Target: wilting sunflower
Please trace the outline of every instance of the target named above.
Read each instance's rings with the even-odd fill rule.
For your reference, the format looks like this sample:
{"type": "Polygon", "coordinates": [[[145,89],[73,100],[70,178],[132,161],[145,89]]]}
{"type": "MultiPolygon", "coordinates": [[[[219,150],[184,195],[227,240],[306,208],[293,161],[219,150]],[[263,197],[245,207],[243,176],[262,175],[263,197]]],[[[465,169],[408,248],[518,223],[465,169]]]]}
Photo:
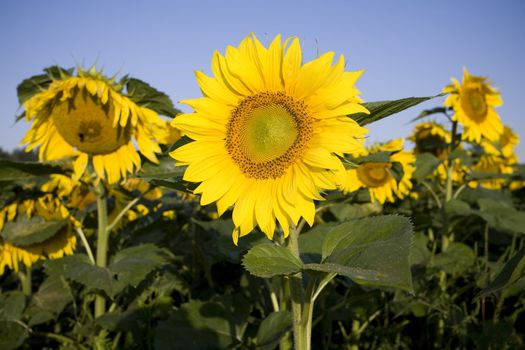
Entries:
{"type": "MultiPolygon", "coordinates": [[[[27,267],[31,267],[33,263],[41,259],[58,259],[65,255],[72,255],[76,245],[76,237],[72,232],[71,228],[76,222],[69,217],[69,212],[61,203],[59,199],[49,194],[45,194],[40,197],[20,200],[16,200],[0,210],[0,275],[3,274],[6,266],[17,272],[21,263],[27,267]],[[13,225],[8,229],[13,229],[22,224],[19,220],[28,219],[38,217],[43,219],[48,222],[62,220],[67,220],[64,224],[59,226],[59,229],[50,236],[46,235],[27,244],[14,241],[9,240],[15,238],[18,235],[9,234],[7,225],[13,225]]],[[[33,234],[39,234],[39,231],[33,234]]],[[[27,239],[27,235],[23,238],[27,239]]]]}
{"type": "Polygon", "coordinates": [[[39,159],[43,161],[71,157],[76,158],[73,164],[75,179],[80,178],[91,161],[99,178],[107,179],[109,183],[115,183],[141,166],[141,160],[134,144],[135,142],[141,154],[154,163],[158,162],[155,154],[161,151],[157,142],[169,138],[165,121],[153,110],[139,105],[132,100],[132,92],[124,93],[122,85],[104,76],[93,68],[88,71],[78,68],[76,76],[70,75],[70,71],[62,70],[59,77],[51,76],[52,81],[47,87],[24,102],[25,119],[33,124],[20,144],[27,144],[26,151],[39,147],[39,159]]]}
{"type": "Polygon", "coordinates": [[[424,122],[416,125],[412,133],[408,138],[411,141],[415,143],[414,153],[419,154],[427,152],[431,153],[439,159],[442,160],[446,159],[447,155],[447,150],[451,142],[451,134],[442,125],[435,122],[424,122]]]}
{"type": "Polygon", "coordinates": [[[482,135],[491,141],[497,141],[503,132],[503,125],[498,114],[494,108],[502,105],[502,100],[499,92],[493,88],[491,86],[485,77],[470,75],[465,68],[463,78],[461,85],[456,79],[452,79],[453,84],[446,86],[442,92],[451,94],[446,99],[444,105],[453,108],[454,112],[453,119],[464,126],[463,138],[469,141],[480,142],[482,135]]]}
{"type": "Polygon", "coordinates": [[[344,72],[345,61],[342,55],[333,65],[334,53],[329,52],[303,65],[301,49],[298,38],[289,38],[283,44],[279,34],[266,49],[253,34],[244,39],[238,47],[227,47],[225,55],[215,52],[212,61],[213,78],[196,71],[196,78],[205,97],[182,101],[192,107],[196,112],[177,116],[172,124],[194,140],[170,153],[182,165],[187,165],[184,180],[201,183],[194,192],[202,194],[201,205],[216,202],[219,215],[233,205],[234,241],[252,231],[257,224],[271,240],[278,219],[286,237],[291,224],[296,224],[302,216],[311,226],[315,215],[314,201],[323,199],[319,190],[332,189],[345,184],[344,167],[338,155],[362,150],[363,136],[367,131],[346,115],[361,112],[369,112],[360,104],[359,91],[353,86],[362,72],[344,72]]]}
{"type": "Polygon", "coordinates": [[[404,140],[400,138],[391,141],[383,145],[373,147],[369,150],[368,155],[384,151],[397,152],[390,155],[390,162],[369,162],[360,164],[357,168],[347,169],[347,180],[344,189],[345,192],[352,192],[362,188],[368,189],[372,201],[376,200],[382,204],[387,201],[394,202],[396,197],[401,199],[405,197],[409,194],[412,187],[411,178],[415,170],[414,164],[416,159],[411,152],[403,151],[403,146],[404,140]],[[402,173],[401,179],[396,180],[394,173],[394,169],[397,163],[402,173]]]}

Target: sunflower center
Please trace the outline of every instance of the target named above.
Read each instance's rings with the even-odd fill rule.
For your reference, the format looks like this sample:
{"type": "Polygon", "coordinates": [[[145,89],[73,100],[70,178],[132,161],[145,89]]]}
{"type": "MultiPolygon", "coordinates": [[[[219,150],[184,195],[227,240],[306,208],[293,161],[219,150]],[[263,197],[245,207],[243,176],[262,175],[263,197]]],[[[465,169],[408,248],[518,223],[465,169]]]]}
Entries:
{"type": "Polygon", "coordinates": [[[448,145],[445,139],[437,135],[430,135],[416,141],[416,148],[419,153],[424,153],[426,152],[431,153],[437,157],[437,158],[441,159],[446,152],[446,148],[448,145]]]}
{"type": "Polygon", "coordinates": [[[467,89],[463,91],[461,99],[461,106],[465,111],[469,118],[479,123],[485,120],[487,113],[487,105],[485,100],[485,96],[479,90],[475,89],[467,89]]]}
{"type": "Polygon", "coordinates": [[[121,126],[113,127],[113,114],[108,105],[104,106],[99,101],[94,99],[86,90],[80,90],[70,99],[59,103],[52,111],[52,117],[57,130],[67,143],[77,148],[79,151],[91,154],[105,154],[113,152],[130,140],[130,130],[119,127],[121,126]]]}
{"type": "Polygon", "coordinates": [[[226,148],[229,154],[239,167],[243,173],[249,177],[260,179],[277,178],[283,175],[290,165],[300,157],[312,136],[312,125],[313,119],[308,115],[306,106],[303,101],[299,101],[281,92],[264,92],[247,97],[241,101],[233,111],[227,126],[226,143],[226,148]]]}
{"type": "Polygon", "coordinates": [[[357,169],[357,173],[359,180],[363,183],[368,187],[379,187],[387,183],[390,179],[391,175],[388,169],[391,168],[391,163],[375,162],[361,164],[357,169]]]}

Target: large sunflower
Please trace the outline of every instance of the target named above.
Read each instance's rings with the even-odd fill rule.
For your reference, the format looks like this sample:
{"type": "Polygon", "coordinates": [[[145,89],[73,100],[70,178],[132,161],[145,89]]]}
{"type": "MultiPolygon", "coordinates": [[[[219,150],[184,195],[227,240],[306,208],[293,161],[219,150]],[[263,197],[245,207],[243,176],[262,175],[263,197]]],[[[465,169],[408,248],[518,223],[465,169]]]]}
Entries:
{"type": "Polygon", "coordinates": [[[446,86],[442,92],[451,94],[446,99],[444,105],[454,109],[454,114],[453,119],[464,126],[463,138],[469,141],[480,142],[482,135],[491,141],[497,141],[503,132],[503,125],[498,114],[494,108],[502,105],[502,100],[499,92],[490,85],[485,77],[470,75],[465,68],[463,78],[461,85],[456,79],[452,79],[453,84],[446,86]]]}
{"type": "Polygon", "coordinates": [[[201,205],[216,203],[220,215],[233,204],[234,241],[252,231],[257,224],[271,240],[278,220],[286,237],[290,224],[296,224],[301,216],[311,225],[315,215],[314,200],[322,200],[320,190],[332,189],[345,184],[344,167],[337,155],[362,150],[363,136],[367,131],[346,115],[368,111],[360,104],[359,91],[353,86],[362,72],[344,72],[345,61],[342,55],[333,65],[334,53],[329,52],[303,65],[300,45],[298,38],[288,39],[283,44],[279,34],[266,49],[255,36],[249,36],[242,41],[238,48],[229,46],[225,55],[215,52],[212,61],[213,78],[196,71],[196,77],[205,97],[183,101],[194,109],[195,113],[180,115],[171,123],[194,140],[170,153],[182,165],[187,165],[184,180],[201,183],[194,192],[202,194],[201,205]]]}
{"type": "Polygon", "coordinates": [[[368,155],[384,151],[395,152],[390,157],[390,162],[369,162],[360,164],[357,168],[347,169],[347,180],[344,189],[345,192],[352,192],[362,188],[368,189],[372,201],[376,200],[382,204],[387,201],[394,202],[396,197],[401,199],[405,197],[409,194],[412,187],[411,178],[415,170],[415,159],[414,154],[403,150],[404,139],[400,138],[391,141],[383,145],[372,147],[367,154],[368,155]],[[393,167],[398,163],[402,174],[401,178],[396,180],[393,167]]]}
{"type": "Polygon", "coordinates": [[[443,160],[447,158],[447,150],[451,141],[451,134],[441,124],[434,122],[424,122],[417,124],[408,139],[415,143],[414,153],[419,154],[427,152],[435,155],[438,159],[443,160]]]}
{"type": "Polygon", "coordinates": [[[154,163],[158,162],[155,154],[161,151],[157,142],[169,138],[165,121],[153,110],[136,104],[131,98],[131,94],[124,93],[122,85],[115,83],[113,79],[108,79],[94,69],[87,71],[78,68],[76,76],[70,75],[68,71],[62,70],[59,78],[53,76],[51,82],[47,87],[24,102],[25,119],[33,124],[23,139],[21,144],[27,144],[26,151],[39,147],[39,160],[54,160],[65,157],[76,157],[73,165],[75,179],[80,178],[91,160],[98,178],[107,179],[109,183],[115,183],[141,166],[141,160],[134,144],[135,142],[141,154],[154,163]]]}

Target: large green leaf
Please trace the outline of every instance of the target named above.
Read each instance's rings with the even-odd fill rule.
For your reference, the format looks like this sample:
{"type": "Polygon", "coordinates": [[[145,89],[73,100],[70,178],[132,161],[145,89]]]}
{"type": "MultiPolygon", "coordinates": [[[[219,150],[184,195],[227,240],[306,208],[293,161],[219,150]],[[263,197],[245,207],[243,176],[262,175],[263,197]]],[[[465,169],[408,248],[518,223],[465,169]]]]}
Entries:
{"type": "Polygon", "coordinates": [[[465,271],[470,267],[474,265],[476,258],[475,254],[472,248],[471,248],[465,244],[458,242],[452,242],[445,251],[435,256],[434,261],[434,266],[439,269],[451,274],[457,274],[461,273],[465,271]]]}
{"type": "Polygon", "coordinates": [[[69,303],[73,301],[73,295],[64,277],[57,275],[52,275],[45,280],[40,286],[37,292],[33,294],[29,305],[24,314],[29,318],[29,325],[32,326],[43,323],[56,318],[69,303]]]}
{"type": "Polygon", "coordinates": [[[304,268],[318,271],[331,272],[342,274],[351,278],[359,284],[395,287],[412,291],[412,283],[409,258],[410,248],[412,244],[412,226],[408,218],[392,215],[384,216],[370,217],[346,222],[330,227],[325,234],[322,246],[322,266],[308,265],[304,268]]]}
{"type": "Polygon", "coordinates": [[[107,268],[103,268],[92,265],[85,254],[78,254],[60,259],[48,261],[44,264],[49,275],[58,274],[87,286],[88,288],[98,290],[103,290],[108,296],[112,298],[128,286],[136,287],[139,283],[143,281],[150,272],[159,267],[166,264],[168,260],[166,253],[161,249],[152,244],[146,244],[135,247],[128,248],[120,251],[115,255],[107,268]]]}
{"type": "Polygon", "coordinates": [[[292,314],[288,311],[271,312],[261,323],[257,335],[257,350],[270,350],[275,349],[284,335],[291,330],[293,323],[292,314]]]}
{"type": "Polygon", "coordinates": [[[433,154],[429,153],[424,153],[416,155],[416,161],[415,165],[416,169],[413,176],[417,181],[421,181],[434,172],[434,170],[440,165],[440,160],[436,158],[433,154]]]}
{"type": "Polygon", "coordinates": [[[29,335],[28,330],[25,326],[17,322],[13,321],[0,320],[0,349],[5,350],[12,350],[16,349],[21,346],[29,335]]]}
{"type": "Polygon", "coordinates": [[[71,75],[74,70],[73,68],[69,69],[65,69],[61,67],[57,66],[52,66],[44,69],[44,71],[47,74],[36,75],[22,81],[17,87],[18,100],[21,105],[34,95],[40,92],[48,87],[54,79],[59,79],[67,75],[71,75]]]}
{"type": "Polygon", "coordinates": [[[128,78],[126,84],[127,91],[133,101],[140,105],[151,109],[160,114],[174,118],[180,111],[174,107],[173,103],[169,97],[169,96],[164,93],[159,91],[143,81],[133,78],[128,78]]]}
{"type": "Polygon", "coordinates": [[[437,96],[419,97],[412,97],[395,100],[372,102],[362,104],[369,110],[370,114],[360,113],[348,115],[360,125],[363,126],[377,121],[426,101],[442,95],[435,95],[437,96]]]}
{"type": "Polygon", "coordinates": [[[249,303],[241,295],[225,295],[208,301],[193,300],[181,306],[178,310],[172,311],[168,319],[159,323],[155,331],[155,349],[161,350],[166,349],[180,350],[207,349],[231,349],[236,348],[241,344],[248,322],[248,318],[251,308],[249,303]]]}
{"type": "Polygon", "coordinates": [[[0,234],[5,240],[18,246],[26,246],[42,242],[54,236],[67,225],[68,221],[67,220],[53,221],[47,221],[40,217],[36,217],[29,218],[23,217],[11,222],[6,223],[3,230],[0,234]]]}
{"type": "Polygon", "coordinates": [[[46,164],[35,162],[18,162],[6,160],[0,160],[0,181],[4,182],[31,179],[40,176],[48,175],[53,174],[64,174],[65,172],[62,168],[56,165],[46,164]]]}
{"type": "Polygon", "coordinates": [[[489,283],[481,292],[477,297],[480,297],[496,292],[505,288],[517,281],[525,275],[525,248],[522,248],[519,252],[512,257],[505,265],[501,271],[492,282],[489,283]]]}
{"type": "Polygon", "coordinates": [[[11,292],[0,293],[0,320],[19,320],[25,307],[26,303],[25,297],[22,292],[18,291],[13,291],[11,292]]]}
{"type": "Polygon", "coordinates": [[[293,255],[288,249],[272,244],[261,244],[250,249],[243,259],[243,266],[252,274],[259,277],[267,278],[278,275],[288,275],[299,272],[303,266],[303,262],[293,255]]]}
{"type": "Polygon", "coordinates": [[[516,210],[513,206],[505,202],[486,198],[482,198],[477,201],[481,209],[478,213],[490,226],[496,229],[513,232],[524,234],[525,232],[525,212],[516,210]]]}

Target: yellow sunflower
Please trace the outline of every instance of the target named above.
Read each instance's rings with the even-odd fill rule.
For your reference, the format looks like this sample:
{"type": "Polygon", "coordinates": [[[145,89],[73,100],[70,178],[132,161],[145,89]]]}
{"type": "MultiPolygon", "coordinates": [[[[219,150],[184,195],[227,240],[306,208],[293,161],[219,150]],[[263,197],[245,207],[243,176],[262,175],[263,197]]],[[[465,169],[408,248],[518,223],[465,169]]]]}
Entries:
{"type": "Polygon", "coordinates": [[[507,184],[508,180],[504,178],[497,178],[497,175],[502,174],[512,174],[514,170],[503,157],[489,154],[485,154],[480,157],[478,162],[472,167],[472,171],[476,173],[486,174],[495,176],[492,178],[484,179],[473,181],[469,181],[468,185],[474,188],[479,186],[487,189],[496,190],[502,189],[507,184]]]}
{"type": "MultiPolygon", "coordinates": [[[[518,157],[515,152],[515,148],[519,143],[519,136],[508,126],[504,126],[504,131],[497,142],[491,142],[486,139],[482,139],[480,143],[481,147],[483,148],[484,152],[487,157],[501,157],[504,159],[507,166],[515,164],[518,162],[518,157]]],[[[496,160],[495,163],[501,163],[500,161],[496,160]]]]}
{"type": "Polygon", "coordinates": [[[87,71],[78,68],[76,77],[64,71],[60,78],[52,77],[52,81],[47,87],[24,102],[25,120],[33,123],[20,144],[27,144],[26,151],[39,147],[39,158],[43,161],[60,159],[66,157],[76,157],[73,166],[75,179],[81,178],[90,160],[99,179],[107,179],[109,183],[116,183],[141,166],[141,160],[134,144],[138,146],[140,153],[152,162],[157,163],[156,153],[161,151],[157,142],[168,138],[166,124],[154,110],[138,105],[131,99],[132,95],[124,93],[123,86],[105,77],[93,68],[87,71]]]}
{"type": "Polygon", "coordinates": [[[283,43],[279,34],[266,49],[254,35],[245,38],[238,47],[227,47],[225,55],[215,52],[212,61],[213,78],[196,71],[196,78],[205,97],[182,101],[192,107],[196,112],[177,116],[171,123],[194,141],[183,146],[170,153],[179,165],[187,165],[184,180],[201,183],[194,192],[201,194],[201,205],[216,202],[219,215],[233,205],[234,241],[252,231],[257,224],[271,240],[278,220],[287,237],[291,223],[296,225],[301,216],[311,225],[315,215],[314,200],[322,200],[321,189],[333,189],[345,184],[344,167],[337,155],[363,150],[363,136],[367,131],[346,115],[361,112],[368,112],[360,103],[359,92],[354,85],[362,72],[344,72],[345,61],[342,55],[333,65],[334,53],[329,52],[303,65],[301,49],[298,38],[290,38],[283,43]]]}
{"type": "Polygon", "coordinates": [[[44,194],[43,196],[36,198],[20,200],[16,200],[0,210],[0,275],[3,274],[6,266],[17,272],[21,263],[27,267],[31,267],[33,263],[41,259],[58,259],[65,255],[72,255],[75,249],[76,243],[76,236],[72,233],[71,226],[76,222],[71,219],[70,223],[61,228],[53,235],[41,241],[30,244],[20,245],[10,241],[3,232],[7,221],[16,223],[19,218],[30,218],[36,216],[40,217],[46,220],[59,220],[69,218],[69,212],[61,203],[59,199],[49,194],[44,194]]]}
{"type": "Polygon", "coordinates": [[[446,98],[444,106],[453,108],[454,112],[453,119],[464,126],[463,138],[469,141],[480,142],[482,136],[492,141],[497,141],[500,137],[504,129],[499,116],[494,108],[502,105],[502,100],[499,92],[490,85],[485,77],[470,75],[465,68],[463,78],[461,85],[456,79],[452,79],[453,84],[446,86],[442,92],[451,94],[446,98]]]}
{"type": "Polygon", "coordinates": [[[343,192],[352,192],[362,188],[368,189],[372,201],[376,200],[382,204],[387,201],[394,202],[396,197],[401,199],[407,196],[412,188],[411,178],[415,170],[415,157],[412,152],[403,151],[404,140],[400,138],[391,141],[383,145],[372,147],[369,151],[367,155],[383,151],[397,152],[390,156],[390,162],[370,162],[361,164],[356,168],[346,170],[347,178],[346,185],[343,192]],[[396,163],[400,165],[403,173],[401,178],[398,182],[393,173],[393,168],[396,163]]]}

